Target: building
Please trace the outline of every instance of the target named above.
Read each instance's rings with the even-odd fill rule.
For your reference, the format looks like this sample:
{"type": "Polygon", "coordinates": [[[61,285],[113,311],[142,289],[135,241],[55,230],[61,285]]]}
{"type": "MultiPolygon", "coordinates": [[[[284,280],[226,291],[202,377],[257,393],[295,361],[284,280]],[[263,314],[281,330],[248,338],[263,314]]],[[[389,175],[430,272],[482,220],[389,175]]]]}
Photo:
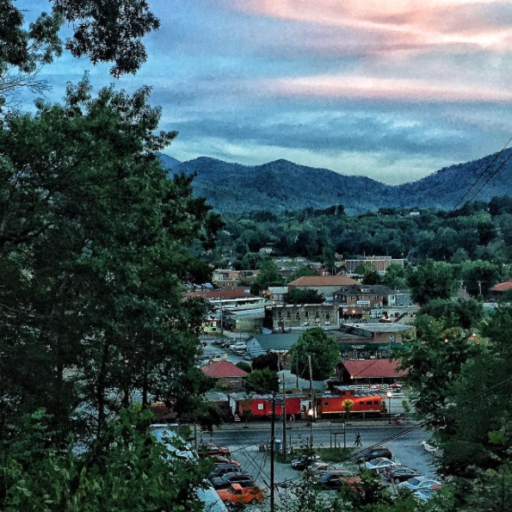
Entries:
{"type": "Polygon", "coordinates": [[[349,259],[345,260],[345,266],[347,274],[354,274],[357,267],[361,265],[371,265],[375,271],[382,275],[386,273],[387,268],[392,264],[404,266],[405,259],[394,259],[390,256],[366,256],[361,258],[355,259],[349,259]]]}
{"type": "Polygon", "coordinates": [[[234,289],[221,290],[201,291],[190,292],[185,296],[188,298],[200,297],[208,301],[213,306],[218,309],[226,310],[239,309],[251,309],[264,307],[267,302],[264,298],[252,295],[249,289],[245,288],[236,288],[234,289]]]}
{"type": "Polygon", "coordinates": [[[243,389],[243,380],[247,377],[247,373],[228,361],[221,361],[204,366],[201,369],[204,375],[216,379],[218,385],[225,385],[232,389],[243,389]]]}
{"type": "Polygon", "coordinates": [[[399,370],[400,360],[378,359],[372,359],[370,360],[345,360],[340,362],[337,366],[336,372],[338,380],[342,383],[348,385],[361,385],[368,384],[372,385],[385,384],[391,384],[401,381],[408,374],[408,370],[399,370]]]}
{"type": "Polygon", "coordinates": [[[274,304],[278,304],[283,303],[285,294],[288,293],[288,286],[283,286],[281,287],[269,287],[267,292],[264,292],[264,295],[274,304]]]}
{"type": "Polygon", "coordinates": [[[220,290],[239,288],[239,284],[242,279],[249,282],[253,282],[259,273],[259,270],[242,270],[238,271],[230,269],[214,269],[212,276],[212,281],[220,290]]]}
{"type": "Polygon", "coordinates": [[[509,281],[497,284],[491,290],[494,296],[498,298],[504,293],[510,290],[512,290],[512,280],[509,280],[509,281]]]}
{"type": "Polygon", "coordinates": [[[235,309],[227,310],[223,313],[223,324],[225,328],[234,332],[261,332],[264,323],[265,315],[265,308],[255,308],[253,309],[243,309],[239,310],[235,309]]]}
{"type": "Polygon", "coordinates": [[[333,295],[334,302],[336,302],[343,308],[351,310],[357,307],[361,310],[362,314],[369,314],[369,311],[376,308],[382,308],[388,304],[388,298],[390,290],[386,287],[382,285],[375,285],[371,286],[365,285],[356,285],[344,290],[340,290],[333,295]]]}
{"type": "Polygon", "coordinates": [[[301,333],[292,333],[288,334],[279,334],[257,335],[252,336],[247,342],[247,353],[253,357],[254,357],[271,352],[282,354],[286,354],[297,340],[299,339],[301,333]]]}
{"type": "Polygon", "coordinates": [[[411,307],[415,305],[411,298],[409,290],[390,290],[388,296],[388,307],[411,307]]]}
{"type": "Polygon", "coordinates": [[[339,307],[331,303],[323,303],[321,304],[283,304],[265,308],[265,318],[264,327],[273,330],[286,330],[294,328],[317,327],[330,327],[339,325],[339,307]]]}
{"type": "Polygon", "coordinates": [[[324,297],[332,297],[337,292],[341,290],[345,290],[360,284],[359,282],[347,276],[339,275],[333,276],[305,276],[295,280],[288,284],[289,290],[296,289],[316,290],[318,292],[324,295],[324,297]]]}

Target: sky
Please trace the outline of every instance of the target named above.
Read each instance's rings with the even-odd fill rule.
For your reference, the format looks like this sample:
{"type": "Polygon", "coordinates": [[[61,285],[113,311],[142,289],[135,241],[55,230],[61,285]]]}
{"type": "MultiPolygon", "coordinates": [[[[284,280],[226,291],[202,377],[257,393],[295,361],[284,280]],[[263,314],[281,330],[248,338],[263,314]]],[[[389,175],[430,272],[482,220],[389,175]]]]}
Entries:
{"type": "MultiPolygon", "coordinates": [[[[48,98],[56,101],[63,97],[67,81],[77,82],[88,69],[95,89],[113,82],[130,92],[145,84],[153,87],[151,103],[162,107],[161,129],[179,131],[179,136],[164,153],[183,161],[205,156],[252,166],[283,158],[306,166],[327,168],[346,175],[363,175],[392,185],[417,180],[441,168],[487,155],[502,149],[512,135],[512,1],[409,0],[148,0],[153,13],[161,19],[161,28],[144,39],[149,58],[137,74],[114,80],[108,73],[109,65],[93,66],[89,61],[65,55],[40,73],[53,86],[48,98]]],[[[18,0],[17,4],[26,9],[27,19],[45,9],[45,0],[18,0]]]]}

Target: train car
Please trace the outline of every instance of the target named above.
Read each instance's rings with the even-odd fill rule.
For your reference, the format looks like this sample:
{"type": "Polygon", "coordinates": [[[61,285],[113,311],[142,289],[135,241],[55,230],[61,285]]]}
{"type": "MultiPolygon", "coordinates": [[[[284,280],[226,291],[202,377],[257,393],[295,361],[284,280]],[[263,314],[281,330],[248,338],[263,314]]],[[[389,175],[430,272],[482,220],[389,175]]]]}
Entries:
{"type": "Polygon", "coordinates": [[[381,414],[382,402],[382,398],[379,394],[368,392],[359,392],[355,391],[348,386],[335,386],[333,394],[325,394],[319,399],[318,406],[318,412],[320,416],[326,416],[341,415],[345,414],[347,409],[346,404],[348,401],[350,404],[350,413],[360,413],[381,414]]]}
{"type": "MultiPolygon", "coordinates": [[[[272,395],[255,395],[248,397],[240,397],[236,399],[236,404],[234,414],[242,418],[246,416],[253,418],[266,418],[270,419],[272,416],[272,395]]],[[[284,397],[286,406],[285,411],[287,416],[291,415],[296,416],[300,414],[300,410],[301,396],[294,395],[284,397]]],[[[280,417],[283,413],[283,401],[282,396],[276,396],[275,415],[280,417]]]]}

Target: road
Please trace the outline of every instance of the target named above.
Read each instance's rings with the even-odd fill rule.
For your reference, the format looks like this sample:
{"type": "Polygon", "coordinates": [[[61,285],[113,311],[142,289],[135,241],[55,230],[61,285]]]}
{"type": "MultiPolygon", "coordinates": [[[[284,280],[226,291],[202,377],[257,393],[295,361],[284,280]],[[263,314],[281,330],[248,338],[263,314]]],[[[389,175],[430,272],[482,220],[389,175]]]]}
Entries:
{"type": "MultiPolygon", "coordinates": [[[[385,444],[402,464],[415,468],[428,476],[432,476],[436,473],[432,465],[432,457],[421,447],[421,442],[430,438],[429,434],[420,428],[407,432],[412,425],[373,426],[369,427],[359,424],[348,423],[346,430],[346,439],[347,447],[352,447],[356,434],[360,432],[364,448],[376,444],[385,444]],[[385,443],[383,442],[400,434],[405,434],[385,443]]],[[[248,429],[242,424],[231,425],[227,428],[222,430],[215,430],[212,436],[203,434],[203,441],[211,441],[217,444],[229,446],[234,453],[241,452],[253,453],[258,452],[259,445],[268,443],[271,434],[270,429],[270,423],[251,424],[248,429]]],[[[288,445],[298,448],[307,444],[312,433],[314,447],[330,447],[334,440],[334,433],[338,432],[337,438],[338,446],[343,446],[343,423],[334,423],[325,422],[315,423],[310,427],[304,422],[296,422],[292,428],[287,428],[288,445]]],[[[282,425],[276,424],[276,439],[282,439],[282,425]]]]}
{"type": "MultiPolygon", "coordinates": [[[[346,431],[347,446],[352,447],[358,430],[361,434],[363,448],[376,444],[382,444],[391,450],[395,458],[405,465],[417,469],[427,476],[436,476],[432,456],[422,448],[421,442],[430,438],[428,433],[419,428],[406,433],[412,425],[384,425],[380,426],[348,423],[346,431]],[[402,433],[406,435],[387,442],[386,440],[402,433]]],[[[213,442],[219,445],[229,446],[232,452],[232,457],[240,461],[243,469],[255,477],[258,485],[263,489],[268,497],[270,486],[270,452],[259,452],[259,445],[267,443],[270,438],[271,423],[250,423],[248,429],[241,423],[228,425],[223,430],[215,430],[212,436],[202,433],[202,442],[213,442]]],[[[310,427],[304,422],[297,421],[292,428],[287,428],[288,441],[296,448],[307,443],[312,430],[314,447],[329,447],[331,436],[336,432],[343,432],[343,424],[321,420],[310,427]]],[[[294,497],[291,493],[294,485],[301,485],[301,473],[292,470],[289,463],[283,464],[275,462],[276,505],[285,504],[294,497]],[[280,484],[284,483],[292,487],[285,489],[280,484]]],[[[276,439],[282,439],[282,426],[276,424],[276,439]]],[[[265,503],[258,505],[261,511],[268,510],[268,498],[265,503]]],[[[338,435],[338,443],[343,444],[343,435],[338,435]]]]}

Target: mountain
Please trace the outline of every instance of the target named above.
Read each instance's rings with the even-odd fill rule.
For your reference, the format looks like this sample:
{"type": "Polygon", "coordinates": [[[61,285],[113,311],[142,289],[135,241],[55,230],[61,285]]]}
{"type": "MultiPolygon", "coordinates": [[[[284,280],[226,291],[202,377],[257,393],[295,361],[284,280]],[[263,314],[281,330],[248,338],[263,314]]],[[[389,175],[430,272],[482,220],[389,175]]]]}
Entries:
{"type": "MultiPolygon", "coordinates": [[[[357,214],[382,207],[412,208],[419,207],[452,208],[498,155],[494,154],[481,159],[442,169],[418,181],[395,186],[387,185],[365,177],[341,175],[333,171],[299,165],[285,160],[279,160],[257,166],[247,166],[204,157],[181,163],[165,155],[160,155],[164,166],[171,176],[175,172],[197,173],[193,185],[195,195],[206,197],[211,205],[219,212],[242,212],[252,210],[269,210],[277,213],[284,210],[294,210],[309,207],[318,209],[342,203],[348,214],[357,214]]],[[[502,162],[503,167],[497,176],[486,185],[476,199],[488,200],[497,195],[512,195],[512,149],[502,153],[486,175],[466,199],[471,197],[502,162]]]]}

